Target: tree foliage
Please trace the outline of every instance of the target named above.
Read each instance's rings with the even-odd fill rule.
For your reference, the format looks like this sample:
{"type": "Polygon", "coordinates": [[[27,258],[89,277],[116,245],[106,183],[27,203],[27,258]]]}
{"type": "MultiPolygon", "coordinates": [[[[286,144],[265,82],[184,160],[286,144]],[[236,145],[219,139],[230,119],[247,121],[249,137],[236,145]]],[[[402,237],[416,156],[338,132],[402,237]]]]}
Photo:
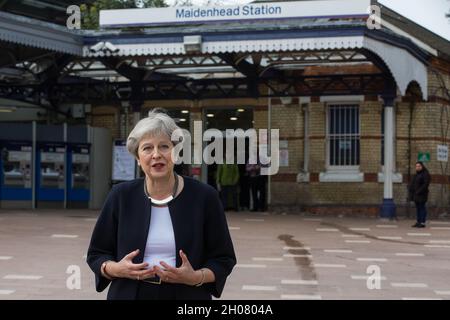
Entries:
{"type": "Polygon", "coordinates": [[[97,0],[93,2],[88,4],[83,4],[80,6],[82,17],[82,29],[98,29],[99,25],[99,14],[100,10],[113,9],[123,9],[140,8],[163,7],[168,7],[164,0],[97,0]]]}

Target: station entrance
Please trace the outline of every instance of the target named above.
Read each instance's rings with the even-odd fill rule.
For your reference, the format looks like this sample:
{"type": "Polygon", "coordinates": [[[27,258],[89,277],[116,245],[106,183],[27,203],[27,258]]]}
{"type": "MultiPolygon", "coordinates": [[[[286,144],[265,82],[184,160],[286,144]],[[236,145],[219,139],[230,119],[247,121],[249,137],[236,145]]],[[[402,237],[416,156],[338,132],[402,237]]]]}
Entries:
{"type": "MultiPolygon", "coordinates": [[[[205,108],[203,111],[203,117],[205,126],[205,130],[212,129],[216,129],[221,131],[223,135],[223,162],[226,163],[226,157],[227,151],[226,147],[227,141],[233,140],[234,152],[234,163],[230,164],[224,164],[227,168],[225,173],[222,167],[219,171],[220,164],[214,163],[203,167],[206,171],[207,183],[218,190],[223,198],[224,208],[236,210],[250,208],[250,187],[246,170],[246,163],[237,163],[237,138],[233,136],[229,137],[225,130],[234,130],[241,129],[245,131],[254,127],[253,112],[253,108],[242,106],[235,107],[205,108]],[[237,183],[231,186],[225,185],[233,182],[223,180],[232,180],[237,183]],[[223,189],[230,189],[229,192],[223,189]]],[[[247,162],[248,156],[248,137],[245,140],[245,162],[247,162]]]]}

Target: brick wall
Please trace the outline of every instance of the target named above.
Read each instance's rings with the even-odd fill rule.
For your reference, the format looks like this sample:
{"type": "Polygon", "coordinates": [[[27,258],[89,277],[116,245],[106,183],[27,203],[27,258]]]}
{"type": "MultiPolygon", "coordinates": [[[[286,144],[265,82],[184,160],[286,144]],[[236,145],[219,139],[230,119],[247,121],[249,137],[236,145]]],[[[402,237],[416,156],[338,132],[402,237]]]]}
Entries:
{"type": "Polygon", "coordinates": [[[94,127],[100,127],[110,129],[113,139],[118,139],[120,136],[120,124],[119,119],[120,121],[119,108],[112,106],[99,106],[93,108],[91,113],[90,118],[88,123],[94,127]]]}
{"type": "MultiPolygon", "coordinates": [[[[326,115],[326,104],[317,102],[310,103],[310,143],[309,170],[311,177],[311,183],[297,183],[291,180],[303,167],[303,129],[304,125],[303,114],[300,107],[294,108],[290,106],[273,105],[275,112],[272,113],[272,127],[280,126],[280,139],[285,138],[289,140],[289,167],[280,168],[281,179],[272,176],[272,204],[274,208],[286,206],[294,206],[299,212],[303,208],[310,208],[319,206],[339,206],[361,208],[365,206],[370,213],[383,201],[383,183],[378,183],[377,176],[381,169],[381,122],[383,109],[381,101],[365,101],[360,104],[360,131],[361,139],[360,162],[360,171],[365,173],[366,181],[361,183],[318,182],[319,173],[325,171],[326,163],[326,131],[325,127],[326,115]]],[[[446,139],[441,132],[441,123],[444,128],[450,124],[450,108],[448,104],[432,102],[422,102],[416,104],[412,119],[411,142],[411,169],[413,175],[418,152],[430,152],[431,162],[427,164],[434,181],[430,187],[429,206],[447,206],[449,197],[448,184],[442,183],[450,173],[449,166],[444,163],[437,161],[436,150],[438,144],[448,144],[450,137],[450,127],[446,139]]],[[[403,183],[394,183],[393,191],[394,201],[400,206],[406,206],[408,171],[408,140],[409,102],[397,102],[395,108],[396,130],[395,134],[396,172],[403,174],[403,183]]]]}
{"type": "Polygon", "coordinates": [[[309,159],[309,172],[316,173],[320,172],[325,171],[326,159],[325,160],[326,152],[326,129],[325,125],[326,121],[326,109],[323,103],[314,102],[310,104],[309,109],[309,151],[310,152],[309,159]]]}
{"type": "Polygon", "coordinates": [[[303,139],[304,131],[304,117],[302,109],[298,104],[287,105],[279,104],[272,104],[271,123],[271,129],[279,129],[280,142],[282,140],[287,141],[288,147],[288,166],[283,166],[279,168],[279,174],[297,174],[303,167],[303,153],[304,143],[303,139]]]}
{"type": "MultiPolygon", "coordinates": [[[[365,208],[371,213],[383,200],[383,183],[377,182],[377,176],[381,169],[381,120],[383,110],[382,103],[373,97],[366,97],[366,101],[360,103],[360,133],[361,137],[360,162],[360,171],[365,174],[365,182],[355,183],[318,182],[319,173],[326,171],[326,104],[318,102],[318,97],[312,97],[312,101],[309,105],[309,170],[311,181],[304,183],[296,183],[296,175],[304,169],[304,113],[296,98],[291,105],[283,105],[279,99],[272,99],[271,128],[279,128],[280,140],[288,140],[289,162],[288,167],[280,167],[279,174],[271,177],[271,198],[273,207],[291,206],[297,211],[306,208],[325,206],[365,208]]],[[[448,206],[449,186],[446,182],[450,173],[450,169],[448,164],[437,161],[436,150],[438,144],[450,144],[450,128],[443,134],[442,129],[450,125],[450,103],[442,86],[442,82],[450,89],[450,73],[442,72],[439,77],[434,70],[429,72],[429,84],[428,93],[431,101],[416,103],[412,117],[411,144],[411,160],[408,159],[408,129],[410,115],[408,99],[397,99],[395,108],[396,130],[395,135],[396,171],[403,175],[403,183],[394,183],[393,193],[396,204],[403,207],[406,203],[408,172],[409,165],[413,174],[418,152],[430,152],[431,162],[426,164],[433,178],[429,200],[429,206],[448,206]]],[[[253,106],[254,129],[267,129],[268,125],[267,99],[225,99],[223,100],[207,100],[196,102],[183,100],[177,101],[149,101],[145,103],[142,113],[143,117],[153,107],[175,108],[189,108],[191,112],[191,121],[200,120],[203,108],[234,106],[253,106]]],[[[90,121],[91,126],[110,128],[114,138],[118,138],[126,134],[120,130],[121,115],[116,107],[102,106],[93,109],[90,121]]],[[[130,114],[129,127],[131,131],[134,117],[130,114]]]]}
{"type": "Polygon", "coordinates": [[[360,104],[360,171],[365,173],[376,174],[381,171],[381,128],[382,112],[383,110],[380,102],[376,101],[371,101],[369,102],[364,102],[360,104]]]}

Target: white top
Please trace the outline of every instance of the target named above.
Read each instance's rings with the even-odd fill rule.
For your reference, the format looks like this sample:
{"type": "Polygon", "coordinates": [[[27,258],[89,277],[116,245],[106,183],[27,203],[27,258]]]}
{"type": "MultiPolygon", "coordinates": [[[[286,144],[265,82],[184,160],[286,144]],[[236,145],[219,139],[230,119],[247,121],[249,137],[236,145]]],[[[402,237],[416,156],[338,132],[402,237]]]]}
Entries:
{"type": "Polygon", "coordinates": [[[164,261],[171,266],[176,267],[176,248],[173,227],[169,210],[167,206],[159,207],[152,206],[151,218],[144,256],[144,262],[149,263],[149,267],[156,265],[163,268],[160,264],[160,261],[164,261]]]}

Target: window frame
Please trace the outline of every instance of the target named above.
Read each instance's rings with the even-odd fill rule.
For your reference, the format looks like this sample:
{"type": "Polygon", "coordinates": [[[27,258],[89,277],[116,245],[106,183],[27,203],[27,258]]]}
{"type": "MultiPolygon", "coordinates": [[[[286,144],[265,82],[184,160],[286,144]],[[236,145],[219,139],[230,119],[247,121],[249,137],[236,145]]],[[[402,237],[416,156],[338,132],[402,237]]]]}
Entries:
{"type": "Polygon", "coordinates": [[[359,158],[360,160],[361,144],[361,122],[360,109],[361,105],[360,101],[346,101],[337,101],[336,102],[330,101],[325,104],[326,114],[325,124],[326,130],[325,129],[326,147],[326,172],[347,172],[352,173],[360,171],[360,164],[356,165],[331,165],[330,162],[331,153],[330,152],[330,127],[329,129],[330,111],[332,106],[354,106],[358,111],[358,121],[357,123],[358,127],[358,131],[357,138],[359,141],[359,158]]]}

